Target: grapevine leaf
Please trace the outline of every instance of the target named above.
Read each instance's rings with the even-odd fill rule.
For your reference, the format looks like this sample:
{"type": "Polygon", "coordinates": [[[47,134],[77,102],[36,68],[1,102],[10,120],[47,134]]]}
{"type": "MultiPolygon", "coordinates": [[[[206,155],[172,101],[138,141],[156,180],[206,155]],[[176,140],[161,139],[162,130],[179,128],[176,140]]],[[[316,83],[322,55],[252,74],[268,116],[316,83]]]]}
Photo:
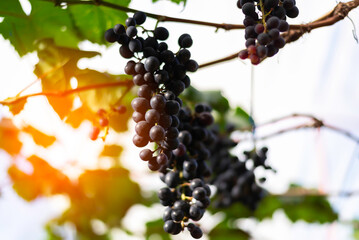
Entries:
{"type": "MultiPolygon", "coordinates": [[[[226,216],[227,220],[228,219],[247,218],[252,216],[252,212],[245,206],[242,204],[238,202],[239,203],[232,204],[230,207],[226,208],[216,208],[212,207],[212,205],[209,206],[209,211],[213,212],[214,213],[219,211],[223,212],[226,216]]],[[[214,201],[216,201],[215,198],[214,201]]]]}
{"type": "Polygon", "coordinates": [[[98,116],[92,111],[89,108],[86,104],[83,104],[82,106],[74,110],[69,113],[64,122],[70,125],[74,128],[78,128],[84,120],[88,120],[91,122],[95,122],[98,118],[98,116]]]}
{"type": "Polygon", "coordinates": [[[78,36],[77,29],[73,26],[71,18],[66,9],[55,8],[53,4],[48,2],[36,0],[30,0],[32,11],[28,16],[24,13],[18,0],[13,0],[11,1],[3,1],[0,4],[0,16],[4,17],[4,21],[0,23],[0,32],[4,38],[9,40],[19,54],[21,56],[22,56],[29,52],[36,50],[35,44],[38,40],[49,38],[54,40],[56,44],[60,46],[75,47],[81,39],[78,36]]]}
{"type": "Polygon", "coordinates": [[[318,222],[322,224],[325,223],[332,222],[338,219],[338,215],[334,211],[329,203],[325,197],[321,196],[306,196],[304,197],[296,198],[295,201],[282,200],[282,207],[284,211],[290,220],[294,222],[299,220],[303,220],[310,223],[318,222]]]}
{"type": "Polygon", "coordinates": [[[17,101],[8,105],[9,107],[9,109],[13,115],[16,115],[20,113],[23,109],[27,101],[26,99],[21,99],[17,101]]]}
{"type": "MultiPolygon", "coordinates": [[[[76,26],[79,30],[83,38],[92,42],[102,44],[106,43],[104,39],[104,34],[107,29],[111,28],[115,25],[119,23],[124,23],[127,18],[127,13],[120,11],[114,9],[101,6],[91,5],[72,5],[74,6],[69,6],[69,10],[76,26]]],[[[123,6],[128,6],[131,0],[109,0],[108,2],[123,6]]]]}
{"type": "MultiPolygon", "coordinates": [[[[119,104],[119,99],[122,99],[121,104],[125,106],[127,110],[124,114],[119,114],[115,113],[109,115],[109,123],[111,128],[118,132],[127,131],[127,123],[132,114],[130,103],[134,97],[133,93],[127,91],[126,87],[106,87],[87,91],[79,93],[79,96],[82,102],[87,104],[86,105],[90,108],[92,112],[96,112],[100,109],[104,109],[108,112],[111,112],[113,108],[119,104]],[[124,93],[126,95],[123,97],[124,93]]],[[[76,75],[78,82],[78,86],[80,87],[97,84],[113,83],[117,82],[130,81],[131,77],[127,75],[111,75],[106,73],[102,73],[94,70],[86,69],[80,72],[82,73],[76,75]]]]}
{"type": "MultiPolygon", "coordinates": [[[[93,112],[97,112],[101,108],[107,111],[111,111],[111,106],[116,104],[118,100],[122,95],[124,91],[123,87],[114,87],[99,88],[95,89],[81,92],[80,91],[79,96],[82,102],[87,104],[93,112]]],[[[76,78],[78,81],[78,87],[82,87],[86,86],[99,84],[112,83],[124,81],[129,81],[131,78],[127,75],[112,75],[104,73],[89,69],[86,69],[76,74],[76,78]]]]}
{"type": "MultiPolygon", "coordinates": [[[[43,92],[56,92],[69,90],[71,89],[70,82],[71,78],[80,71],[77,67],[78,60],[84,57],[94,57],[100,53],[94,52],[90,52],[56,46],[52,40],[44,40],[38,43],[38,52],[39,62],[36,64],[34,72],[41,80],[43,92]]],[[[74,97],[73,95],[69,95],[60,97],[54,96],[48,96],[49,103],[58,115],[62,119],[69,114],[72,108],[74,97]]]]}
{"type": "Polygon", "coordinates": [[[101,156],[115,157],[119,157],[123,150],[123,147],[119,145],[105,145],[103,151],[101,152],[101,156]]]}
{"type": "Polygon", "coordinates": [[[253,120],[247,112],[240,107],[238,105],[236,108],[231,111],[230,112],[227,117],[228,121],[235,125],[237,130],[238,129],[240,130],[247,129],[251,129],[254,123],[253,120]]]}
{"type": "MultiPolygon", "coordinates": [[[[91,219],[97,219],[102,221],[109,227],[116,227],[120,226],[121,220],[125,215],[128,209],[135,204],[141,201],[141,195],[139,185],[131,180],[129,176],[129,170],[118,167],[105,170],[86,170],[79,178],[76,187],[76,191],[69,192],[69,197],[72,199],[70,208],[58,219],[57,219],[55,224],[63,224],[69,221],[73,223],[78,231],[78,235],[90,236],[94,235],[91,225],[91,219]]],[[[92,237],[87,239],[96,239],[92,237]]]]}
{"type": "Polygon", "coordinates": [[[272,218],[274,212],[280,208],[281,208],[282,204],[280,200],[277,197],[269,195],[262,199],[258,207],[254,213],[254,216],[260,221],[261,221],[266,218],[272,218]]]}
{"type": "Polygon", "coordinates": [[[19,130],[13,123],[11,119],[7,118],[2,118],[0,121],[0,140],[1,138],[0,144],[0,148],[4,150],[11,155],[15,155],[19,153],[22,147],[22,143],[18,138],[19,130]]]}
{"type": "Polygon", "coordinates": [[[188,102],[193,105],[197,103],[203,103],[201,102],[208,104],[215,110],[221,114],[225,114],[229,109],[230,108],[228,100],[222,95],[221,91],[199,91],[193,87],[188,87],[181,96],[184,100],[186,102],[188,102]]]}
{"type": "Polygon", "coordinates": [[[53,136],[50,136],[46,134],[31,126],[26,126],[21,130],[31,135],[34,141],[37,145],[40,145],[46,148],[53,144],[56,140],[57,139],[53,136]]]}
{"type": "Polygon", "coordinates": [[[250,239],[250,235],[242,229],[236,228],[232,225],[230,221],[223,221],[214,228],[209,234],[210,240],[220,240],[224,239],[229,240],[246,240],[250,239]]]}
{"type": "MultiPolygon", "coordinates": [[[[330,205],[328,201],[324,196],[302,194],[296,195],[292,192],[298,192],[299,187],[289,188],[288,192],[282,195],[269,195],[262,200],[257,209],[255,213],[255,217],[260,220],[262,220],[265,218],[271,218],[274,212],[278,209],[282,209],[290,220],[294,222],[299,220],[303,220],[310,223],[318,222],[322,224],[335,221],[338,217],[330,205]]],[[[300,193],[309,192],[314,192],[306,189],[300,188],[300,193]]]]}
{"type": "Polygon", "coordinates": [[[156,219],[158,220],[151,221],[146,223],[146,231],[145,235],[146,239],[147,240],[151,239],[151,236],[155,234],[156,234],[157,237],[160,233],[160,238],[163,240],[170,240],[169,234],[165,233],[163,229],[163,225],[164,223],[162,219],[156,219]]]}
{"type": "Polygon", "coordinates": [[[19,196],[28,201],[34,200],[36,198],[40,196],[47,196],[69,192],[69,190],[71,187],[71,183],[67,176],[62,173],[58,170],[49,165],[45,160],[34,155],[28,158],[28,160],[31,164],[33,168],[33,172],[30,174],[28,174],[19,169],[16,165],[12,165],[8,170],[8,173],[13,182],[13,187],[19,196]]]}

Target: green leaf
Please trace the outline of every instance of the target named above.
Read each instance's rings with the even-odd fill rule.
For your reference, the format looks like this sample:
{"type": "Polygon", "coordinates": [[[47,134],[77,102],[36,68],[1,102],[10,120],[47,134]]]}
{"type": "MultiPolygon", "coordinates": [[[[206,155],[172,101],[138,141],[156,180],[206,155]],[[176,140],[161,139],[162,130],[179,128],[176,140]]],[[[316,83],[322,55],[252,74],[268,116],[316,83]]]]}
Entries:
{"type": "MultiPolygon", "coordinates": [[[[107,29],[114,27],[115,24],[121,23],[123,24],[127,18],[127,14],[125,12],[102,6],[90,5],[73,5],[68,7],[75,24],[81,33],[81,37],[94,43],[98,43],[102,44],[106,43],[104,39],[104,34],[107,29]]],[[[108,0],[107,2],[116,4],[124,7],[128,6],[131,1],[129,0],[108,0]]]]}
{"type": "Polygon", "coordinates": [[[199,91],[193,87],[188,87],[181,96],[185,102],[189,102],[191,105],[195,105],[196,103],[200,103],[204,102],[208,104],[215,110],[221,114],[225,114],[230,108],[228,100],[222,95],[221,91],[213,90],[215,91],[199,91]]]}
{"type": "Polygon", "coordinates": [[[325,223],[332,222],[338,219],[338,215],[334,211],[329,203],[325,197],[321,196],[306,196],[304,197],[299,197],[294,200],[289,201],[286,199],[282,199],[283,209],[290,220],[294,222],[299,220],[303,220],[307,222],[312,223],[318,222],[322,224],[325,223]]]}
{"type": "Polygon", "coordinates": [[[0,23],[0,32],[4,38],[9,40],[19,54],[21,56],[36,49],[35,44],[39,40],[48,38],[53,39],[58,46],[77,47],[77,45],[81,39],[78,37],[78,33],[76,29],[73,25],[72,20],[67,10],[58,7],[54,7],[54,4],[45,1],[35,0],[30,0],[32,10],[29,16],[24,13],[18,0],[13,0],[9,1],[3,1],[0,5],[0,16],[4,17],[4,21],[0,23]]]}
{"type": "Polygon", "coordinates": [[[159,219],[149,222],[146,223],[146,232],[145,234],[146,240],[149,240],[153,234],[154,235],[158,236],[163,240],[171,240],[170,236],[163,230],[163,225],[164,223],[162,219],[159,219]]]}
{"type": "Polygon", "coordinates": [[[251,130],[254,124],[254,122],[253,120],[246,111],[241,108],[242,107],[237,106],[235,109],[231,110],[226,118],[227,121],[230,122],[236,126],[236,129],[243,130],[251,130]]]}
{"type": "Polygon", "coordinates": [[[254,213],[254,216],[260,221],[261,221],[266,218],[272,218],[274,212],[280,208],[282,207],[282,202],[275,196],[268,195],[263,199],[261,201],[258,207],[254,213]]]}
{"type": "Polygon", "coordinates": [[[40,145],[46,148],[53,144],[56,140],[57,139],[53,136],[50,136],[46,134],[31,126],[26,126],[21,130],[31,135],[34,141],[37,145],[40,145]]]}
{"type": "Polygon", "coordinates": [[[283,209],[288,218],[293,222],[301,220],[311,223],[317,222],[322,224],[335,221],[338,217],[337,213],[333,209],[326,198],[323,196],[314,195],[316,194],[312,191],[298,187],[293,187],[288,190],[288,192],[282,195],[269,195],[262,200],[254,215],[257,219],[262,220],[266,218],[271,218],[274,212],[278,209],[283,209]],[[313,192],[313,195],[305,194],[313,192]]]}
{"type": "Polygon", "coordinates": [[[251,237],[248,233],[241,229],[234,227],[229,220],[227,220],[222,222],[213,229],[209,234],[209,236],[210,240],[223,240],[221,239],[230,240],[247,240],[251,237]]]}

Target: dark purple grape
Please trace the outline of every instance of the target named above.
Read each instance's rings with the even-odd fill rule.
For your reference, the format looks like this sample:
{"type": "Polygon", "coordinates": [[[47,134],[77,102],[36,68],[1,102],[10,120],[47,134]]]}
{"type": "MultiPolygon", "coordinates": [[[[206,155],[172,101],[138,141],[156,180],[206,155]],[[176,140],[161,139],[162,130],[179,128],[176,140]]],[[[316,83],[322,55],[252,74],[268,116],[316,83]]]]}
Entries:
{"type": "Polygon", "coordinates": [[[146,84],[144,84],[140,86],[137,92],[137,95],[140,97],[147,98],[145,99],[150,99],[152,96],[153,92],[152,88],[148,85],[146,84]]]}
{"type": "Polygon", "coordinates": [[[171,216],[172,208],[170,207],[166,207],[163,213],[163,221],[165,222],[169,220],[172,220],[171,216]]]}
{"type": "Polygon", "coordinates": [[[144,42],[143,47],[150,47],[156,50],[158,47],[158,42],[156,38],[154,37],[150,37],[146,38],[144,42]]]}
{"type": "Polygon", "coordinates": [[[166,114],[162,114],[160,117],[160,119],[158,123],[161,126],[165,129],[169,129],[167,128],[171,127],[172,122],[172,118],[171,116],[166,114]]]}
{"type": "Polygon", "coordinates": [[[191,55],[190,51],[187,49],[182,49],[178,52],[177,57],[177,59],[181,62],[179,63],[184,63],[188,61],[190,59],[191,55]]]}
{"type": "Polygon", "coordinates": [[[140,40],[136,39],[132,39],[131,41],[130,39],[129,46],[130,51],[134,52],[138,52],[142,51],[142,44],[140,40]]]}
{"type": "Polygon", "coordinates": [[[150,107],[150,105],[147,99],[142,97],[137,97],[131,101],[131,105],[133,109],[134,110],[141,113],[145,113],[150,107]]]}
{"type": "Polygon", "coordinates": [[[137,34],[137,30],[135,26],[129,26],[126,30],[126,35],[131,38],[135,37],[137,34]]]}
{"type": "Polygon", "coordinates": [[[137,123],[141,121],[145,120],[145,115],[142,113],[134,111],[132,115],[132,119],[137,123]]]}
{"type": "Polygon", "coordinates": [[[278,26],[278,30],[281,32],[284,32],[289,30],[289,24],[284,20],[280,20],[280,22],[278,26]]]}
{"type": "Polygon", "coordinates": [[[269,36],[273,39],[271,40],[274,40],[278,38],[280,34],[280,31],[277,29],[272,29],[268,31],[269,36]]]}
{"type": "Polygon", "coordinates": [[[159,110],[157,111],[162,111],[165,107],[167,105],[166,100],[163,95],[159,94],[157,94],[151,98],[150,102],[150,106],[154,109],[159,110]]]}
{"type": "Polygon", "coordinates": [[[248,38],[245,43],[245,45],[247,48],[252,45],[254,45],[255,47],[256,42],[255,38],[248,38]]]}
{"type": "Polygon", "coordinates": [[[165,131],[163,127],[159,125],[156,125],[152,127],[149,132],[149,136],[152,141],[157,142],[164,140],[165,135],[165,131]]]}
{"type": "Polygon", "coordinates": [[[120,34],[125,34],[126,32],[125,26],[121,24],[116,24],[113,29],[115,33],[119,35],[120,34]]]}
{"type": "Polygon", "coordinates": [[[243,5],[242,6],[242,10],[243,14],[248,15],[246,16],[250,16],[254,15],[255,11],[255,6],[253,2],[247,2],[243,5]]]}
{"type": "Polygon", "coordinates": [[[148,161],[148,168],[152,171],[158,171],[161,167],[162,166],[158,164],[155,157],[153,158],[152,159],[148,161]]]}
{"type": "Polygon", "coordinates": [[[117,38],[117,41],[119,44],[126,45],[129,43],[130,39],[126,34],[119,34],[117,38]]]}
{"type": "Polygon", "coordinates": [[[167,50],[168,50],[168,45],[164,42],[162,42],[158,44],[158,49],[156,49],[160,52],[167,50]]]}
{"type": "Polygon", "coordinates": [[[203,236],[203,232],[202,231],[199,227],[195,226],[190,233],[193,238],[198,239],[202,237],[203,236]]]}
{"type": "Polygon", "coordinates": [[[160,113],[156,110],[155,109],[152,109],[148,110],[145,114],[145,116],[146,122],[152,125],[154,125],[154,124],[159,122],[160,117],[160,113]]]}
{"type": "Polygon", "coordinates": [[[160,40],[165,40],[169,37],[169,33],[167,29],[163,27],[157,27],[154,31],[154,37],[160,40]]]}
{"type": "Polygon", "coordinates": [[[134,134],[133,141],[134,145],[138,147],[143,147],[147,145],[148,143],[148,138],[144,137],[142,137],[136,134],[135,136],[134,134]]]}
{"type": "Polygon", "coordinates": [[[143,24],[146,20],[146,14],[142,12],[137,12],[133,15],[133,19],[135,19],[137,25],[139,25],[143,24]]]}
{"type": "Polygon", "coordinates": [[[299,10],[295,5],[293,8],[289,9],[286,11],[286,15],[291,18],[296,18],[299,14],[299,10]]]}
{"type": "Polygon", "coordinates": [[[136,73],[144,75],[146,72],[144,65],[142,62],[137,62],[139,63],[136,63],[135,67],[135,71],[136,73]]]}
{"type": "Polygon", "coordinates": [[[127,45],[122,45],[119,50],[120,54],[123,58],[127,58],[128,59],[133,57],[133,52],[129,49],[127,45]]]}
{"type": "Polygon", "coordinates": [[[150,72],[154,72],[155,71],[159,68],[160,64],[160,62],[157,57],[152,56],[148,58],[145,61],[145,66],[144,64],[146,71],[150,72]]]}
{"type": "Polygon", "coordinates": [[[189,146],[189,145],[192,141],[192,136],[190,132],[186,130],[184,130],[180,132],[178,137],[179,141],[187,146],[189,146]]]}
{"type": "Polygon", "coordinates": [[[268,33],[262,33],[258,35],[257,39],[259,44],[262,45],[267,45],[271,40],[271,39],[268,33]]]}
{"type": "Polygon", "coordinates": [[[136,74],[133,78],[133,83],[138,86],[140,86],[146,83],[145,82],[145,81],[142,74],[136,74]]]}
{"type": "Polygon", "coordinates": [[[279,48],[279,49],[284,47],[285,46],[285,42],[284,38],[280,37],[276,39],[276,41],[275,39],[273,43],[275,47],[279,48]]]}
{"type": "Polygon", "coordinates": [[[177,222],[181,221],[184,217],[184,212],[182,210],[178,209],[174,209],[173,211],[172,209],[171,216],[172,220],[176,221],[177,222]]]}
{"type": "Polygon", "coordinates": [[[167,164],[168,160],[168,158],[166,154],[162,153],[160,153],[156,158],[156,160],[159,165],[163,165],[167,164]]]}
{"type": "Polygon", "coordinates": [[[264,46],[258,46],[257,49],[257,53],[258,57],[262,58],[266,57],[267,53],[267,48],[264,46]]]}
{"type": "Polygon", "coordinates": [[[277,28],[279,26],[280,20],[278,17],[273,17],[269,18],[266,22],[268,30],[269,29],[277,28]]]}
{"type": "Polygon", "coordinates": [[[114,31],[114,29],[110,28],[112,29],[109,29],[105,32],[104,37],[107,42],[113,43],[117,41],[117,35],[114,31]]]}
{"type": "Polygon", "coordinates": [[[165,105],[165,112],[169,115],[174,115],[178,113],[180,109],[180,106],[178,102],[174,100],[168,100],[165,105]]]}
{"type": "Polygon", "coordinates": [[[173,115],[172,118],[172,122],[171,127],[178,127],[180,122],[177,116],[173,115]]]}
{"type": "Polygon", "coordinates": [[[182,48],[190,48],[192,46],[193,42],[193,41],[190,35],[188,34],[184,35],[186,34],[184,34],[180,36],[181,41],[179,41],[179,46],[182,48]]]}
{"type": "Polygon", "coordinates": [[[152,157],[153,152],[149,149],[143,149],[139,154],[140,158],[144,161],[149,161],[152,157]]]}
{"type": "Polygon", "coordinates": [[[152,126],[152,125],[145,121],[141,121],[137,123],[135,127],[135,130],[138,135],[144,137],[148,136],[150,129],[152,126]]]}
{"type": "Polygon", "coordinates": [[[158,72],[157,70],[157,74],[156,72],[154,76],[154,81],[158,84],[163,84],[167,82],[168,82],[169,78],[168,72],[164,70],[159,70],[158,72]]]}
{"type": "Polygon", "coordinates": [[[170,63],[174,61],[175,57],[173,52],[169,50],[164,50],[160,53],[160,57],[161,61],[162,61],[166,63],[170,63]]]}
{"type": "Polygon", "coordinates": [[[180,174],[176,171],[171,171],[167,173],[165,177],[165,182],[169,188],[174,188],[178,185],[180,180],[179,175],[180,174]]]}
{"type": "Polygon", "coordinates": [[[134,18],[128,17],[130,18],[127,18],[125,22],[126,26],[130,27],[131,26],[135,26],[136,24],[136,20],[134,18]]]}
{"type": "Polygon", "coordinates": [[[136,63],[132,60],[131,60],[129,61],[128,61],[126,65],[124,70],[126,74],[131,75],[135,74],[135,72],[134,68],[136,63]]]}
{"type": "Polygon", "coordinates": [[[191,59],[192,60],[187,61],[185,64],[186,70],[190,72],[196,72],[198,70],[199,66],[197,62],[196,61],[191,59]]]}

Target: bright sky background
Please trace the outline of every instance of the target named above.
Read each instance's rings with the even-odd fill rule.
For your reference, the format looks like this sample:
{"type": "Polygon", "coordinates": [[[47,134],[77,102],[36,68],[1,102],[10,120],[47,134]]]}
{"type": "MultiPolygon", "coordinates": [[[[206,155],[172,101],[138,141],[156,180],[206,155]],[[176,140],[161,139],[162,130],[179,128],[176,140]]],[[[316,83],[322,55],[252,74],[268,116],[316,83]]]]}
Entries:
{"type": "MultiPolygon", "coordinates": [[[[359,136],[359,70],[359,47],[352,35],[353,25],[348,18],[333,26],[316,30],[284,48],[274,57],[254,68],[255,93],[254,98],[254,118],[259,123],[293,113],[305,113],[312,114],[330,124],[347,130],[359,136]]],[[[335,192],[339,190],[359,190],[358,174],[359,168],[358,150],[353,142],[334,132],[324,129],[319,132],[314,130],[304,130],[286,134],[262,142],[269,147],[269,162],[279,172],[275,175],[271,175],[266,186],[274,192],[284,192],[290,182],[296,182],[308,187],[319,188],[326,192],[335,192]]],[[[86,141],[90,125],[83,125],[75,134],[70,127],[65,127],[42,98],[32,98],[29,102],[22,114],[15,119],[17,124],[30,123],[50,134],[56,134],[60,142],[51,147],[50,163],[55,166],[74,176],[80,173],[80,167],[92,168],[96,166],[96,157],[102,143],[86,141]],[[86,149],[86,151],[74,151],[77,149],[86,149]],[[73,167],[73,160],[78,166],[73,167]],[[61,129],[60,133],[54,129],[61,129]]],[[[11,158],[1,153],[0,182],[2,193],[0,200],[0,240],[44,239],[45,235],[42,227],[45,222],[58,214],[66,207],[66,199],[59,197],[51,199],[39,199],[29,204],[18,198],[6,182],[5,172],[11,158]]],[[[247,61],[234,60],[201,70],[191,75],[192,84],[200,90],[219,89],[229,98],[232,106],[239,105],[248,110],[250,106],[250,90],[251,66],[247,61]]],[[[181,33],[191,33],[194,43],[191,52],[194,59],[201,63],[228,55],[242,49],[244,45],[243,31],[239,30],[229,31],[219,30],[216,34],[213,28],[174,23],[162,23],[170,32],[170,48],[177,49],[177,38],[181,33]]],[[[319,226],[301,223],[291,224],[282,212],[278,212],[272,221],[266,221],[258,225],[250,221],[243,221],[241,225],[253,231],[255,239],[275,240],[302,239],[351,239],[351,229],[339,224],[319,226]]],[[[209,0],[189,0],[186,8],[162,1],[152,5],[151,0],[134,0],[131,6],[136,9],[178,17],[229,23],[242,23],[243,17],[236,5],[236,0],[227,1],[209,0]]],[[[16,95],[22,88],[36,79],[32,72],[37,59],[36,54],[30,54],[20,60],[10,44],[0,38],[0,100],[16,95]]],[[[79,67],[89,67],[114,73],[122,73],[125,62],[118,53],[118,45],[106,49],[89,43],[82,43],[81,49],[102,51],[103,55],[92,60],[80,60],[79,67]]],[[[305,23],[321,16],[332,9],[337,3],[333,0],[319,0],[317,1],[296,1],[301,13],[297,19],[289,20],[290,23],[305,23]]],[[[124,164],[131,169],[133,177],[146,187],[157,188],[159,181],[151,176],[143,177],[147,170],[141,161],[135,161],[138,149],[130,145],[123,158],[128,160],[124,164]],[[150,185],[148,179],[154,180],[156,184],[150,185]]],[[[330,199],[340,214],[340,220],[344,221],[359,217],[358,197],[330,199]]],[[[133,133],[120,137],[110,134],[108,141],[119,141],[125,144],[133,133]]],[[[359,10],[355,9],[350,15],[354,23],[359,23],[359,10]]],[[[29,145],[22,154],[27,155],[38,150],[29,145]]],[[[132,228],[141,230],[141,226],[131,224],[133,217],[129,216],[128,221],[132,228]]],[[[0,116],[7,115],[5,109],[0,107],[0,116]]],[[[41,91],[40,87],[36,84],[31,91],[41,91]]],[[[147,26],[152,27],[155,22],[148,20],[147,26]]],[[[266,128],[263,132],[271,131],[275,128],[266,128]]]]}

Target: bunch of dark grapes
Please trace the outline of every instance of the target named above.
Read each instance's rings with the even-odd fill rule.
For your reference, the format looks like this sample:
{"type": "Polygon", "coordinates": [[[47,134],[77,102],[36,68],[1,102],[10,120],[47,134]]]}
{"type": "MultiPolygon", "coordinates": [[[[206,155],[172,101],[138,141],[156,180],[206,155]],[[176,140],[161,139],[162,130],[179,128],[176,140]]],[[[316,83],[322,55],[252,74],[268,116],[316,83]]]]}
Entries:
{"type": "Polygon", "coordinates": [[[133,139],[133,143],[138,147],[145,147],[150,142],[155,143],[157,149],[153,150],[148,148],[141,150],[140,157],[143,161],[147,161],[149,169],[153,171],[159,170],[163,182],[168,186],[159,190],[158,195],[160,201],[166,208],[163,217],[165,231],[171,234],[177,234],[187,228],[193,238],[200,238],[203,234],[199,226],[189,221],[199,221],[210,203],[209,197],[211,193],[209,186],[205,183],[204,178],[209,176],[211,172],[205,161],[209,156],[209,151],[206,147],[206,142],[213,141],[213,135],[205,128],[213,123],[213,117],[210,112],[211,108],[205,105],[197,105],[194,114],[187,108],[182,108],[182,101],[178,96],[191,84],[187,72],[195,72],[198,68],[197,62],[191,59],[191,54],[188,48],[192,46],[192,37],[188,34],[183,34],[179,37],[178,42],[180,49],[175,53],[169,50],[165,41],[170,35],[165,27],[156,27],[153,31],[143,30],[147,34],[146,38],[138,36],[138,26],[145,22],[147,16],[143,13],[139,12],[126,20],[126,26],[119,24],[105,32],[105,39],[110,42],[117,42],[121,44],[120,51],[121,56],[125,58],[136,58],[138,61],[130,60],[125,67],[125,73],[133,76],[133,81],[135,85],[139,86],[136,98],[131,103],[134,112],[132,117],[136,124],[135,128],[136,134],[133,139]]]}
{"type": "Polygon", "coordinates": [[[242,11],[245,16],[243,23],[245,27],[245,37],[246,41],[245,43],[246,49],[241,51],[238,58],[245,59],[249,58],[254,66],[258,64],[265,58],[274,56],[285,44],[285,39],[279,34],[282,32],[288,31],[289,25],[286,21],[286,17],[296,18],[300,12],[296,6],[296,0],[238,0],[237,5],[242,11]]]}
{"type": "Polygon", "coordinates": [[[169,33],[167,29],[163,27],[157,27],[153,30],[142,30],[147,34],[145,38],[139,36],[139,31],[145,28],[139,26],[144,23],[146,19],[146,15],[141,12],[137,12],[126,20],[126,26],[118,24],[113,28],[107,30],[105,34],[105,39],[110,42],[117,42],[121,44],[120,51],[121,56],[125,58],[136,58],[137,61],[132,60],[128,61],[125,67],[125,73],[133,76],[133,81],[135,85],[139,86],[137,93],[138,97],[134,99],[131,104],[134,111],[132,118],[136,123],[135,129],[136,134],[133,138],[133,143],[138,147],[144,147],[150,142],[155,142],[159,147],[154,151],[147,149],[142,150],[140,154],[141,159],[148,162],[149,169],[155,171],[168,162],[171,155],[171,151],[175,149],[179,146],[178,135],[178,130],[179,120],[177,115],[183,102],[177,97],[190,85],[190,78],[186,75],[187,71],[194,72],[199,68],[197,62],[191,59],[191,54],[188,48],[192,46],[192,39],[189,34],[184,34],[180,36],[178,42],[181,49],[176,53],[169,50],[167,45],[164,41],[169,37],[169,33]]]}
{"type": "MultiPolygon", "coordinates": [[[[219,208],[226,208],[239,201],[250,209],[255,210],[261,199],[266,195],[266,191],[257,184],[257,179],[254,172],[255,168],[260,167],[260,166],[266,169],[270,169],[272,168],[265,163],[268,149],[264,147],[258,150],[246,151],[244,153],[245,159],[241,160],[237,157],[232,155],[229,151],[238,144],[229,138],[230,133],[235,129],[231,127],[224,134],[217,131],[212,132],[217,135],[215,143],[211,145],[211,155],[209,163],[213,173],[211,179],[211,183],[216,186],[217,190],[215,206],[219,208]],[[250,160],[253,164],[247,164],[250,160]]],[[[266,178],[262,178],[258,180],[263,183],[266,178]]]]}
{"type": "Polygon", "coordinates": [[[205,180],[211,175],[210,169],[206,162],[210,153],[206,146],[214,143],[216,137],[206,128],[213,123],[213,117],[210,113],[211,109],[208,105],[198,104],[195,108],[194,114],[187,108],[181,108],[177,116],[180,122],[178,127],[179,131],[178,139],[180,143],[176,149],[172,151],[172,156],[164,167],[160,168],[161,180],[168,186],[159,190],[158,196],[162,205],[166,206],[163,216],[165,231],[172,234],[177,234],[186,227],[193,238],[200,238],[203,234],[201,229],[189,220],[196,221],[201,219],[206,209],[210,203],[210,198],[211,191],[205,180]]]}

